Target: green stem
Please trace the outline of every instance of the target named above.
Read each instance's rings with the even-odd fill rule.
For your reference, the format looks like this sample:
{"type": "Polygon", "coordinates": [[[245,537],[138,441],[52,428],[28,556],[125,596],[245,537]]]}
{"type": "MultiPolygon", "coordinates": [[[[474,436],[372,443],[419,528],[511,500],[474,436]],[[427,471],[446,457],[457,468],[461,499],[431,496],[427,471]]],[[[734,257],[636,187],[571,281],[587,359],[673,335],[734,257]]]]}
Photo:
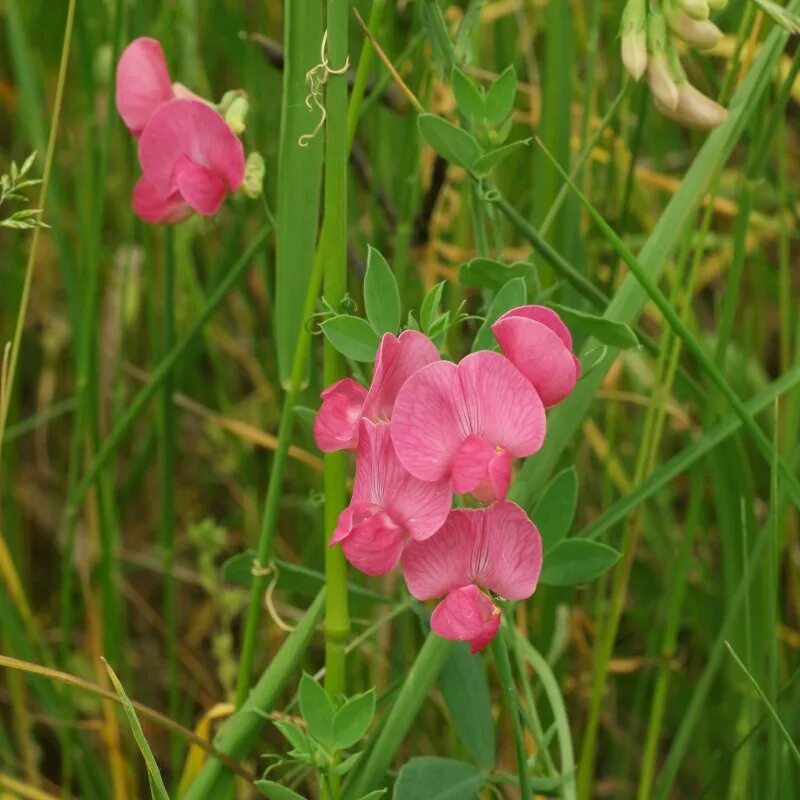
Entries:
{"type": "Polygon", "coordinates": [[[367,755],[355,769],[346,787],[343,800],[357,800],[369,792],[380,787],[384,781],[395,755],[424,702],[430,689],[436,682],[443,666],[451,652],[452,642],[441,638],[431,632],[428,636],[418,654],[389,713],[382,722],[375,737],[367,748],[367,755]]]}
{"type": "Polygon", "coordinates": [[[248,267],[272,228],[267,224],[256,236],[247,250],[225,275],[209,297],[207,303],[184,335],[157,366],[147,382],[129,404],[100,448],[75,490],[67,508],[67,518],[74,518],[83,499],[96,480],[102,469],[129,431],[136,419],[159,389],[167,377],[181,360],[200,333],[211,316],[248,267]]]}
{"type": "Polygon", "coordinates": [[[508,633],[508,623],[504,622],[502,633],[494,638],[493,648],[502,694],[511,719],[517,763],[517,772],[521,798],[527,800],[532,797],[528,769],[524,738],[520,717],[519,698],[512,674],[509,656],[507,638],[514,635],[508,633]]]}
{"type": "MultiPolygon", "coordinates": [[[[326,100],[327,119],[326,127],[324,211],[326,233],[319,246],[325,255],[324,292],[326,304],[338,310],[347,288],[347,163],[348,157],[347,128],[347,77],[334,72],[343,69],[348,60],[349,3],[344,0],[327,0],[327,55],[331,71],[328,77],[326,100]]],[[[346,564],[341,548],[325,546],[325,569],[327,593],[325,632],[325,686],[330,695],[334,696],[345,691],[346,645],[350,630],[346,564]]],[[[324,460],[325,538],[330,535],[346,502],[345,453],[327,453],[324,460]]],[[[323,354],[324,385],[330,385],[344,376],[344,359],[326,339],[323,354]]],[[[333,796],[338,796],[338,781],[334,781],[333,796]]]]}
{"type": "MultiPolygon", "coordinates": [[[[176,583],[174,572],[175,534],[175,512],[174,479],[176,463],[176,410],[173,400],[175,388],[175,373],[171,370],[163,381],[160,398],[162,428],[159,443],[160,479],[161,477],[159,542],[164,568],[163,614],[166,630],[166,656],[169,716],[176,720],[180,713],[180,693],[178,683],[176,583]]],[[[175,343],[175,230],[170,227],[165,230],[164,247],[162,327],[163,358],[167,356],[175,343]]],[[[180,740],[172,736],[171,751],[173,769],[177,770],[180,766],[180,740]]]]}

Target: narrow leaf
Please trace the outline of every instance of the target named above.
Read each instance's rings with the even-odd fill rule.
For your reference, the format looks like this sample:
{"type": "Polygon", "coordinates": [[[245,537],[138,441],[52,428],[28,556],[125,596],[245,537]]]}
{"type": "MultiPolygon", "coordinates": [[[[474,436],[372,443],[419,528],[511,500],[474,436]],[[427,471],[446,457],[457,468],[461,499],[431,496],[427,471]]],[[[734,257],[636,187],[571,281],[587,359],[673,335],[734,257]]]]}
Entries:
{"type": "Polygon", "coordinates": [[[452,74],[452,86],[458,110],[466,117],[475,120],[481,120],[484,116],[484,94],[472,78],[466,75],[460,70],[456,68],[452,74]]]}
{"type": "Polygon", "coordinates": [[[370,362],[374,360],[380,341],[378,336],[368,322],[362,318],[349,315],[338,315],[322,323],[321,328],[324,334],[333,347],[346,357],[358,362],[370,362]]]}
{"type": "Polygon", "coordinates": [[[420,323],[423,331],[429,334],[431,326],[438,316],[443,291],[446,281],[441,281],[430,290],[426,295],[420,309],[420,323]]]}
{"type": "Polygon", "coordinates": [[[322,744],[328,747],[334,746],[333,738],[334,710],[332,702],[324,688],[307,673],[303,673],[300,683],[298,695],[300,710],[308,728],[309,733],[322,744]]]}
{"type": "Polygon", "coordinates": [[[514,68],[511,64],[501,74],[487,92],[485,107],[485,119],[491,125],[499,124],[507,117],[511,110],[515,101],[517,81],[514,68]]]}
{"type": "Polygon", "coordinates": [[[543,549],[545,554],[567,536],[572,525],[577,507],[578,489],[578,480],[577,473],[574,467],[570,467],[559,473],[546,488],[532,515],[532,520],[537,526],[542,537],[543,549]]]}
{"type": "Polygon", "coordinates": [[[550,304],[568,326],[576,328],[592,336],[600,342],[609,346],[622,349],[637,347],[639,343],[637,336],[629,325],[611,320],[607,318],[557,304],[550,304]]]}
{"type": "Polygon", "coordinates": [[[484,349],[491,349],[496,343],[490,326],[501,316],[508,311],[525,304],[527,295],[526,283],[523,278],[515,278],[508,282],[499,290],[489,306],[486,319],[477,334],[472,348],[472,352],[484,349]]]}
{"type": "Polygon", "coordinates": [[[259,780],[253,784],[262,794],[272,800],[305,800],[303,796],[286,787],[279,784],[273,781],[267,780],[259,780]]]}
{"type": "Polygon", "coordinates": [[[471,170],[481,155],[480,149],[475,139],[467,132],[453,125],[439,116],[432,114],[421,114],[418,119],[418,128],[423,139],[441,156],[449,162],[463,167],[471,170]]]}
{"type": "Polygon", "coordinates": [[[532,301],[539,292],[539,280],[534,265],[527,262],[516,262],[508,266],[500,261],[484,257],[477,257],[466,263],[461,265],[459,269],[459,282],[464,286],[472,288],[485,288],[496,292],[512,279],[520,277],[525,279],[528,290],[528,300],[532,301]]]}
{"type": "Polygon", "coordinates": [[[379,251],[374,248],[370,247],[368,252],[367,267],[364,283],[364,297],[367,317],[375,332],[379,335],[388,332],[396,334],[400,326],[401,312],[401,302],[396,279],[389,265],[379,251]]]}
{"type": "Polygon", "coordinates": [[[619,560],[621,553],[606,545],[598,542],[582,539],[567,539],[554,546],[548,553],[544,560],[540,579],[540,583],[559,586],[569,586],[589,582],[607,570],[619,560]]]}
{"type": "Polygon", "coordinates": [[[394,792],[393,800],[476,800],[483,783],[483,775],[480,769],[472,765],[446,758],[425,756],[413,758],[401,768],[394,792]]]}
{"type": "Polygon", "coordinates": [[[503,161],[517,151],[528,146],[532,142],[530,138],[511,143],[490,151],[486,153],[477,160],[473,167],[474,171],[479,175],[487,175],[503,161]]]}
{"type": "Polygon", "coordinates": [[[154,800],[171,800],[167,791],[154,756],[145,736],[135,711],[122,685],[111,666],[106,660],[102,659],[103,663],[116,692],[121,702],[123,710],[137,745],[145,762],[150,786],[151,795],[154,800]]]}

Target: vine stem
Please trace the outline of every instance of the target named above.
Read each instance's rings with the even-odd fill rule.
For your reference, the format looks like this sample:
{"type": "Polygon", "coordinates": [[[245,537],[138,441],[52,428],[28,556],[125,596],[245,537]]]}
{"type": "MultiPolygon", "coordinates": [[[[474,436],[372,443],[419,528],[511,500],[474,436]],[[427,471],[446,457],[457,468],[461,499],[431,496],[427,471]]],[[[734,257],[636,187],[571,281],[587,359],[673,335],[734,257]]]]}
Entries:
{"type": "Polygon", "coordinates": [[[495,639],[493,643],[493,648],[502,694],[511,718],[516,753],[519,787],[522,800],[529,800],[532,796],[528,772],[527,758],[521,720],[519,701],[519,695],[513,680],[507,638],[511,638],[514,634],[509,630],[508,623],[504,621],[501,632],[495,639]]]}

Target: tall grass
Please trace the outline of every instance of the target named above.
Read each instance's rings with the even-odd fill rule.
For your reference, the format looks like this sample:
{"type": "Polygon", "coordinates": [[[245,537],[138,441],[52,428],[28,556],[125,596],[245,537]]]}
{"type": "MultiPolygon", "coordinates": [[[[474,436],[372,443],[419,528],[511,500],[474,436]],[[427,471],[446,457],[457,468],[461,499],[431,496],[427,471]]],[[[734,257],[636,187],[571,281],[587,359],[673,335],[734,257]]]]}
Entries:
{"type": "Polygon", "coordinates": [[[470,797],[793,797],[798,795],[798,540],[800,381],[797,150],[800,50],[784,24],[800,12],[799,0],[787,1],[782,15],[763,3],[739,0],[713,16],[726,37],[711,53],[681,52],[691,82],[729,107],[727,121],[709,135],[691,132],[662,117],[620,64],[618,29],[624,3],[316,0],[251,4],[5,1],[0,18],[0,174],[38,150],[31,201],[50,228],[0,229],[0,349],[5,354],[0,406],[0,797],[133,800],[149,795],[191,798],[257,797],[253,782],[289,753],[284,723],[304,725],[296,697],[303,670],[321,677],[333,702],[376,687],[378,712],[350,769],[319,786],[313,768],[291,759],[265,776],[301,796],[357,799],[396,784],[398,800],[408,800],[416,756],[446,757],[470,797]],[[369,366],[345,358],[320,332],[320,320],[333,311],[364,315],[363,282],[368,244],[387,256],[400,288],[404,324],[416,325],[426,293],[441,281],[440,310],[470,317],[439,339],[448,358],[467,354],[495,292],[459,281],[460,267],[477,257],[533,264],[527,299],[559,304],[605,320],[572,332],[585,372],[571,397],[549,412],[546,445],[518,468],[510,497],[532,514],[555,473],[574,465],[580,488],[571,537],[608,544],[622,554],[610,573],[582,586],[541,586],[530,602],[506,613],[502,638],[474,658],[428,631],[427,608],[409,598],[401,578],[366,579],[326,544],[351,488],[352,460],[342,453],[319,455],[310,428],[322,388],[347,375],[368,383],[369,366]],[[251,106],[244,141],[267,160],[263,199],[231,197],[217,216],[161,230],[134,220],[129,198],[137,175],[136,151],[114,108],[114,67],[124,44],[142,34],[161,39],[177,78],[216,101],[230,88],[245,88],[251,106]],[[511,63],[518,78],[508,142],[531,138],[483,181],[437,155],[418,133],[419,111],[436,114],[480,137],[480,126],[455,103],[449,74],[456,65],[485,89],[511,63]],[[624,350],[600,340],[608,323],[630,325],[643,346],[624,350]],[[326,81],[309,111],[307,72],[317,66],[326,81]]]}

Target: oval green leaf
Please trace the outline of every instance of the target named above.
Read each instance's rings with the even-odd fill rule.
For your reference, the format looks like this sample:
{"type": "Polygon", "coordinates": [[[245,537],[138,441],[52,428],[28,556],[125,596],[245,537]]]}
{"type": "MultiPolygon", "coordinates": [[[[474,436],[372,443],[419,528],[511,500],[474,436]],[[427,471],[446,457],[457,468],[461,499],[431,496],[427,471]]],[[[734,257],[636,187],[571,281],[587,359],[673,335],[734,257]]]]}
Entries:
{"type": "Polygon", "coordinates": [[[578,487],[578,480],[577,473],[574,467],[570,467],[559,473],[546,488],[531,517],[538,528],[542,538],[543,552],[546,554],[567,536],[572,525],[577,507],[578,487]]]}
{"type": "Polygon", "coordinates": [[[361,362],[370,362],[374,360],[380,341],[379,337],[368,322],[362,318],[349,315],[338,315],[323,322],[321,326],[323,333],[334,348],[347,358],[361,362]]]}
{"type": "Polygon", "coordinates": [[[418,128],[423,139],[441,156],[451,163],[459,165],[470,170],[481,155],[481,151],[477,142],[470,134],[434,114],[421,114],[418,119],[418,128]]]}
{"type": "Polygon", "coordinates": [[[364,283],[364,298],[367,317],[374,331],[379,335],[388,332],[396,334],[400,326],[401,312],[401,302],[396,279],[388,263],[380,252],[370,246],[368,250],[367,267],[364,283]]]}
{"type": "Polygon", "coordinates": [[[567,539],[555,545],[545,557],[539,583],[558,586],[569,586],[590,582],[615,564],[619,560],[621,553],[604,544],[586,539],[567,539]]]}
{"type": "Polygon", "coordinates": [[[480,769],[472,765],[442,757],[415,757],[405,764],[400,771],[392,800],[476,800],[484,779],[480,769]]]}
{"type": "Polygon", "coordinates": [[[490,349],[496,345],[491,326],[498,318],[511,309],[525,305],[527,297],[527,288],[524,278],[515,278],[508,282],[499,290],[489,306],[486,319],[479,330],[473,343],[472,352],[484,349],[490,349]]]}

